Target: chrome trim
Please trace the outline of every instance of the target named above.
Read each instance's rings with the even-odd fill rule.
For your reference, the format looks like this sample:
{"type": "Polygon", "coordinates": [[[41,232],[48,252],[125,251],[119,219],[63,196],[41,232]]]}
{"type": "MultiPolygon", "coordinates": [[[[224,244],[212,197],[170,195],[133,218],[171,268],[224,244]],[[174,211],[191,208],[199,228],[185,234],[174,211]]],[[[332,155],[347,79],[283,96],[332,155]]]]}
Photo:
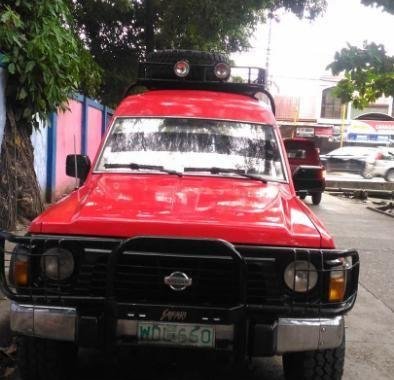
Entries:
{"type": "MultiPolygon", "coordinates": [[[[202,326],[207,326],[214,327],[215,331],[215,336],[216,340],[226,340],[233,341],[234,337],[234,325],[212,324],[208,324],[204,325],[196,323],[197,324],[189,323],[180,323],[164,322],[147,320],[142,322],[147,323],[145,322],[164,324],[175,325],[202,326]]],[[[125,336],[130,337],[136,337],[137,333],[138,321],[132,320],[118,319],[117,324],[116,333],[117,337],[125,336]]]]}
{"type": "Polygon", "coordinates": [[[109,254],[113,251],[111,249],[107,249],[91,248],[84,248],[84,251],[87,253],[105,253],[109,254]]]}
{"type": "Polygon", "coordinates": [[[75,308],[59,307],[52,307],[29,305],[23,305],[12,302],[11,304],[10,321],[11,330],[18,333],[35,337],[46,338],[65,341],[75,341],[77,314],[75,308]]]}
{"type": "Polygon", "coordinates": [[[307,319],[285,318],[279,318],[277,330],[277,353],[280,354],[288,352],[308,351],[313,350],[331,349],[340,346],[344,337],[344,318],[341,316],[333,318],[315,318],[307,319]]]}

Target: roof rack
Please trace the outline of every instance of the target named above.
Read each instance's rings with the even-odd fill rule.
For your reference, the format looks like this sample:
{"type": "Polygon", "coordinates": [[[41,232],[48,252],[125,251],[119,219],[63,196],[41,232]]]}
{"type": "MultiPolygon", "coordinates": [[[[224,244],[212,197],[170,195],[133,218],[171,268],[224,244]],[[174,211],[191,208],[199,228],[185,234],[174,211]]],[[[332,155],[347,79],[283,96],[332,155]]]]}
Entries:
{"type": "Polygon", "coordinates": [[[242,94],[255,98],[259,92],[267,96],[273,113],[275,116],[275,105],[273,97],[265,88],[266,82],[266,72],[263,68],[242,66],[230,66],[232,75],[227,80],[220,80],[214,77],[213,72],[215,65],[211,65],[193,64],[190,70],[190,75],[186,78],[177,77],[174,72],[174,63],[168,63],[144,62],[139,64],[138,79],[126,89],[125,96],[133,93],[137,87],[144,87],[149,90],[164,89],[180,89],[203,90],[242,94]]]}

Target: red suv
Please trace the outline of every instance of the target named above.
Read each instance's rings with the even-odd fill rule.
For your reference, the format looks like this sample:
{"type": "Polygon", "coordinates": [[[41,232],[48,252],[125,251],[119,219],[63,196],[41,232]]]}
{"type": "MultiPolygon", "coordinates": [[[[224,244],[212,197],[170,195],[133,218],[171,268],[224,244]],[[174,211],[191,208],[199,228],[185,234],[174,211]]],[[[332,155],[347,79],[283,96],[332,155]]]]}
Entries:
{"type": "Polygon", "coordinates": [[[293,176],[296,175],[298,180],[295,183],[295,189],[300,198],[304,200],[307,195],[311,195],[313,204],[317,205],[321,202],[322,194],[325,188],[325,170],[319,158],[319,152],[312,140],[301,138],[295,138],[293,139],[284,139],[284,143],[291,170],[293,176]]]}
{"type": "Polygon", "coordinates": [[[345,353],[344,314],[352,308],[356,300],[359,266],[358,253],[353,250],[337,250],[330,235],[309,208],[297,198],[294,187],[300,179],[294,173],[294,183],[274,114],[274,104],[264,85],[264,69],[244,68],[246,81],[233,83],[227,59],[219,54],[184,51],[163,51],[150,54],[140,68],[138,80],[116,110],[112,122],[92,165],[86,156],[72,155],[67,158],[66,173],[81,179],[80,187],[48,209],[32,222],[28,234],[22,237],[2,232],[2,290],[12,300],[11,327],[18,336],[18,365],[23,380],[70,379],[79,347],[93,347],[114,352],[128,346],[222,351],[238,361],[248,357],[282,355],[286,379],[341,379],[345,353]],[[11,254],[9,277],[5,271],[4,240],[17,244],[11,254]],[[259,100],[262,93],[271,103],[271,108],[259,100]]]}

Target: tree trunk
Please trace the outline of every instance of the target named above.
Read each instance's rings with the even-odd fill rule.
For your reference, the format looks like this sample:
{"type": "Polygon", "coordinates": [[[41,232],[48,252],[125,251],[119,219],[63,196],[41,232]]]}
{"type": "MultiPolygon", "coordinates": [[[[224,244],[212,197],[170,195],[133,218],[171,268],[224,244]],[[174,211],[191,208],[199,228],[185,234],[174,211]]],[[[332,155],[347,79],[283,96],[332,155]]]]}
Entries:
{"type": "Polygon", "coordinates": [[[18,221],[31,220],[39,214],[43,209],[43,204],[41,200],[39,187],[34,168],[34,158],[33,147],[30,139],[31,131],[31,126],[21,123],[16,123],[14,112],[11,107],[8,107],[3,141],[2,141],[0,160],[0,229],[13,229],[18,221]]]}

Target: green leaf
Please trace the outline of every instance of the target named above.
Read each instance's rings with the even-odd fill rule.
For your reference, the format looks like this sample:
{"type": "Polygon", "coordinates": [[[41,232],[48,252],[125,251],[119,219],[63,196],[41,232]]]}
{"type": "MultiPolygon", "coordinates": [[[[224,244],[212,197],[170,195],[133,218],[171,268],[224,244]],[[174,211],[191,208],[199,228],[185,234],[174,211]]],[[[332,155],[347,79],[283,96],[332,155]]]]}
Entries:
{"type": "Polygon", "coordinates": [[[14,73],[15,75],[15,72],[16,68],[14,63],[10,63],[8,66],[8,72],[13,75],[14,73]]]}
{"type": "Polygon", "coordinates": [[[33,61],[29,61],[26,66],[25,71],[27,73],[31,72],[35,65],[35,62],[33,61]]]}
{"type": "Polygon", "coordinates": [[[21,88],[21,91],[20,89],[18,99],[21,100],[25,99],[26,98],[28,94],[25,88],[21,88]]]}

